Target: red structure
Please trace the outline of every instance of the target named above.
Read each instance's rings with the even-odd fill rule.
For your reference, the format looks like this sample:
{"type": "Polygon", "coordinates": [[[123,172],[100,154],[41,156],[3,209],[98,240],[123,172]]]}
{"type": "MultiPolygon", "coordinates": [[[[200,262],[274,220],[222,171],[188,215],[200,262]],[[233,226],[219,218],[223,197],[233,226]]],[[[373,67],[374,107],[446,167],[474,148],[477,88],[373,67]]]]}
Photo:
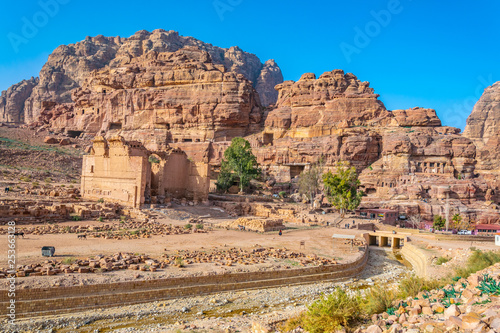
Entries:
{"type": "Polygon", "coordinates": [[[478,235],[487,236],[493,236],[497,233],[500,232],[500,225],[494,224],[477,224],[476,226],[475,224],[474,234],[478,235]]]}
{"type": "Polygon", "coordinates": [[[395,225],[398,218],[398,211],[394,210],[384,209],[361,209],[356,211],[356,216],[362,218],[373,219],[377,219],[381,221],[382,223],[386,224],[395,225]]]}

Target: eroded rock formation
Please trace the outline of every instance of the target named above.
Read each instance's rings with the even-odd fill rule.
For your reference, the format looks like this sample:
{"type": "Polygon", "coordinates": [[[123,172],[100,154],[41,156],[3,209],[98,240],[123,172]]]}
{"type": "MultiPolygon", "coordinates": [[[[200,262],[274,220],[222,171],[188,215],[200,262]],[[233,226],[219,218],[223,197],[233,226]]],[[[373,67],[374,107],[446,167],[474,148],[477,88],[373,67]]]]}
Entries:
{"type": "Polygon", "coordinates": [[[11,98],[7,94],[5,104],[11,105],[11,114],[9,118],[0,113],[0,121],[8,121],[12,119],[20,119],[20,115],[24,114],[25,123],[37,122],[40,115],[45,112],[65,103],[72,103],[72,90],[81,87],[92,71],[106,68],[117,68],[131,63],[132,59],[143,56],[152,51],[159,52],[175,52],[187,46],[191,46],[208,53],[214,64],[223,65],[227,72],[244,75],[262,95],[264,105],[275,103],[276,93],[269,93],[268,88],[282,82],[281,71],[275,61],[269,61],[264,64],[254,55],[243,51],[237,47],[226,49],[220,48],[200,41],[194,38],[181,36],[176,32],[159,29],[152,32],[140,31],[128,38],[99,36],[93,37],[88,37],[83,41],[73,44],[59,46],[50,56],[40,73],[40,78],[33,90],[22,100],[11,98]]]}
{"type": "Polygon", "coordinates": [[[32,78],[30,79],[21,81],[21,82],[10,87],[5,91],[3,91],[0,97],[0,121],[12,123],[20,123],[24,122],[24,110],[25,102],[31,94],[34,88],[39,82],[38,78],[32,78]]]}
{"type": "Polygon", "coordinates": [[[469,118],[464,135],[456,128],[443,126],[434,109],[416,108],[388,111],[369,84],[339,69],[324,73],[318,79],[313,73],[306,73],[297,81],[283,81],[281,70],[272,59],[262,64],[257,57],[236,47],[222,49],[189,37],[183,37],[172,31],[156,30],[152,32],[140,31],[128,38],[97,36],[72,45],[61,46],[54,51],[40,73],[40,79],[30,79],[12,87],[0,97],[0,121],[24,122],[34,127],[41,126],[76,137],[83,133],[90,136],[101,135],[110,138],[118,134],[130,142],[138,141],[150,151],[165,151],[181,148],[193,162],[210,165],[212,181],[217,175],[217,168],[231,138],[244,135],[250,142],[265,175],[285,188],[287,183],[291,189],[299,174],[321,159],[326,169],[334,168],[337,161],[347,160],[356,167],[366,194],[363,204],[372,207],[399,209],[400,213],[420,214],[427,220],[437,214],[444,215],[445,202],[449,203],[451,213],[460,213],[469,220],[490,223],[498,220],[500,153],[499,147],[500,83],[487,88],[469,118]]]}
{"type": "Polygon", "coordinates": [[[54,127],[65,128],[76,132],[105,133],[112,131],[121,131],[124,136],[131,138],[142,136],[146,133],[151,137],[150,143],[164,148],[167,143],[188,141],[192,142],[212,140],[219,141],[238,136],[244,136],[259,129],[262,113],[259,97],[249,80],[244,75],[226,71],[223,65],[214,64],[209,53],[191,45],[174,52],[161,52],[151,51],[145,55],[134,58],[129,63],[118,68],[107,68],[93,72],[84,82],[81,87],[73,90],[72,99],[76,102],[66,109],[61,109],[68,104],[58,105],[48,110],[43,111],[40,119],[54,127]]]}
{"type": "Polygon", "coordinates": [[[476,156],[477,164],[476,171],[487,180],[491,188],[488,199],[497,201],[500,201],[500,109],[500,81],[483,90],[485,91],[474,107],[470,116],[468,117],[466,126],[463,135],[473,140],[477,148],[477,152],[476,156]]]}

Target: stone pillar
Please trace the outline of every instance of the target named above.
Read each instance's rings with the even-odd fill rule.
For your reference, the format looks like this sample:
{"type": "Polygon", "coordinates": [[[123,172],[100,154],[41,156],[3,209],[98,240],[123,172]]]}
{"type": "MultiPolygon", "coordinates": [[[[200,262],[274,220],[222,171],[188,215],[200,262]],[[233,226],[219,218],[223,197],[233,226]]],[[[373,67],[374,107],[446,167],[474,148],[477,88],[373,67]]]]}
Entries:
{"type": "Polygon", "coordinates": [[[393,250],[395,248],[400,248],[400,238],[394,237],[392,239],[392,246],[393,250]]]}

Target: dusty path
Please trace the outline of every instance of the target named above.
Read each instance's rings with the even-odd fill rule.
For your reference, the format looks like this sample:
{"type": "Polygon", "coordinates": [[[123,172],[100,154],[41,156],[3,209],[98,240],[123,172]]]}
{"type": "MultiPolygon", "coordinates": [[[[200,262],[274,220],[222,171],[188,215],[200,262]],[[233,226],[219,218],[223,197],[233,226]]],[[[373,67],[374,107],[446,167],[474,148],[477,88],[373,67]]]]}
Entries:
{"type": "MultiPolygon", "coordinates": [[[[78,240],[76,234],[59,234],[29,235],[24,238],[17,238],[16,249],[16,263],[24,265],[34,263],[43,263],[47,258],[41,256],[41,246],[56,246],[55,259],[74,258],[85,258],[101,254],[110,255],[120,252],[145,254],[154,258],[160,258],[162,254],[174,255],[179,250],[202,250],[227,249],[234,247],[250,251],[257,246],[264,247],[285,248],[310,255],[315,255],[331,259],[335,258],[339,262],[348,262],[356,255],[356,248],[351,252],[333,252],[331,235],[340,230],[329,227],[304,228],[290,225],[297,229],[284,230],[282,237],[276,232],[261,234],[252,232],[218,229],[205,233],[198,233],[178,235],[159,235],[141,239],[124,240],[96,238],[89,238],[85,240],[78,240]],[[305,241],[305,247],[300,246],[301,241],[305,241]]],[[[18,278],[19,288],[26,288],[104,283],[130,280],[160,278],[198,274],[210,271],[217,273],[228,271],[249,271],[270,268],[271,264],[265,264],[244,266],[222,267],[206,264],[192,264],[183,269],[169,268],[155,272],[142,272],[138,279],[136,271],[125,270],[91,274],[76,274],[18,278]]],[[[3,235],[0,239],[0,267],[7,267],[7,236],[3,235]]],[[[101,223],[96,221],[62,222],[60,225],[95,225],[101,223]]],[[[0,280],[0,288],[6,288],[9,283],[5,280],[0,280]]],[[[187,223],[185,222],[173,221],[173,223],[187,223]]]]}

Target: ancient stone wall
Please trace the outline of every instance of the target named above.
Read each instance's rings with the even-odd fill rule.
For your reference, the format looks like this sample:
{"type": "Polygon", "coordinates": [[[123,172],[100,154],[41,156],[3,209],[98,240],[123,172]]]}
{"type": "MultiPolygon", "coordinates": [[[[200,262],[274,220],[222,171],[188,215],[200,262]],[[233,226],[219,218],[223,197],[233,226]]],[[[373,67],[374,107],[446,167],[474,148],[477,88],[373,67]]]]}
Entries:
{"type": "MultiPolygon", "coordinates": [[[[90,309],[141,303],[174,298],[207,294],[219,292],[252,288],[263,288],[284,285],[307,283],[318,281],[343,279],[355,276],[363,270],[368,258],[368,248],[364,247],[358,258],[351,263],[286,270],[227,274],[127,282],[114,283],[98,285],[22,290],[16,290],[16,318],[45,315],[53,315],[90,309]]],[[[7,293],[0,293],[0,317],[7,315],[9,299],[7,293]]]]}
{"type": "Polygon", "coordinates": [[[98,200],[102,199],[109,201],[117,202],[126,206],[138,207],[144,203],[146,186],[150,183],[151,166],[148,160],[147,150],[138,145],[127,145],[123,139],[116,137],[108,141],[101,137],[97,137],[94,141],[93,151],[91,155],[85,155],[83,158],[81,191],[83,199],[98,200]]]}
{"type": "Polygon", "coordinates": [[[90,155],[85,155],[83,160],[82,181],[82,196],[87,199],[94,200],[103,200],[117,202],[123,205],[137,208],[146,203],[163,203],[168,198],[177,198],[186,197],[200,201],[206,200],[208,196],[209,183],[208,170],[208,164],[201,162],[196,163],[188,159],[185,153],[178,149],[171,149],[157,153],[149,152],[140,142],[127,142],[121,137],[117,136],[107,140],[101,137],[96,138],[90,155]]]}

